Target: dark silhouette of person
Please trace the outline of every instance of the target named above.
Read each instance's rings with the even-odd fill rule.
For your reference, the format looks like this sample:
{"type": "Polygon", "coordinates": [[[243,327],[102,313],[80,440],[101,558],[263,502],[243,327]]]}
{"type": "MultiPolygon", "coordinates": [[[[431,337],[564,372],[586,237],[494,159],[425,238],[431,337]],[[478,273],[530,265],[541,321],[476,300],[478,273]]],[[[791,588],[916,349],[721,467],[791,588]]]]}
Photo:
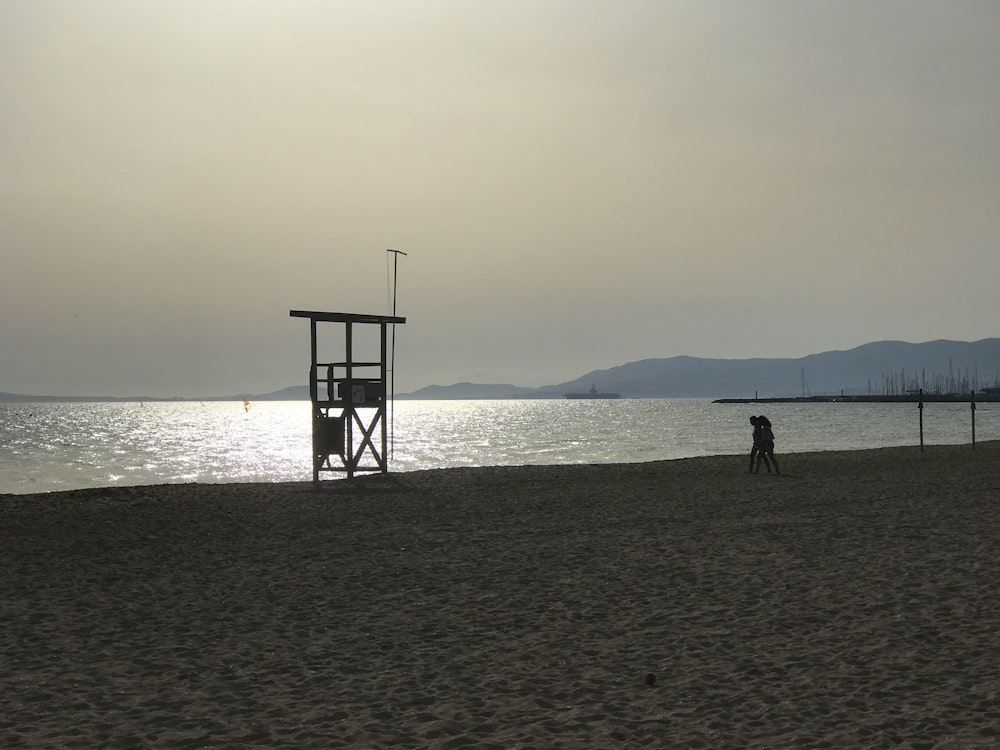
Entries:
{"type": "Polygon", "coordinates": [[[771,423],[764,415],[760,415],[757,419],[757,426],[761,431],[761,437],[758,445],[757,460],[754,473],[759,473],[760,464],[762,460],[767,466],[769,474],[771,471],[770,464],[773,464],[775,474],[780,474],[778,463],[774,455],[774,436],[771,423]]]}
{"type": "MultiPolygon", "coordinates": [[[[756,469],[759,470],[761,459],[761,442],[763,438],[763,426],[760,421],[760,418],[756,416],[750,416],[750,422],[753,427],[753,443],[750,454],[749,473],[755,473],[755,459],[756,461],[756,469]]],[[[764,459],[768,472],[771,472],[770,464],[765,457],[764,459]]]]}

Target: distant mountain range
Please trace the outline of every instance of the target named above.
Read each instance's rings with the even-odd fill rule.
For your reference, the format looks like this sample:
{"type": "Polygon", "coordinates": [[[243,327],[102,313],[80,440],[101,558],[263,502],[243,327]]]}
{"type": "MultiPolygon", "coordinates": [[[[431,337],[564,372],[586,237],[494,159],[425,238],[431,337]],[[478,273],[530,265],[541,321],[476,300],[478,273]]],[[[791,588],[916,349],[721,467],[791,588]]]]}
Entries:
{"type": "Polygon", "coordinates": [[[971,342],[941,340],[916,344],[898,341],[873,342],[847,351],[831,351],[799,358],[717,359],[682,356],[638,361],[603,370],[595,370],[573,380],[535,389],[500,384],[482,385],[461,382],[450,386],[431,386],[396,397],[404,399],[557,398],[569,392],[587,392],[593,384],[601,392],[617,392],[626,398],[738,397],[742,398],[849,394],[864,395],[899,393],[922,387],[928,392],[960,392],[1000,385],[1000,337],[971,342]]]}
{"type": "MultiPolygon", "coordinates": [[[[1000,386],[1000,337],[971,342],[941,340],[915,344],[898,341],[875,342],[844,351],[831,351],[797,358],[714,359],[685,356],[642,360],[607,369],[591,371],[574,380],[538,388],[527,388],[506,384],[457,383],[449,386],[432,385],[411,393],[395,395],[399,399],[453,399],[562,398],[566,392],[587,392],[593,384],[601,392],[618,392],[625,398],[739,398],[832,395],[879,395],[901,393],[921,387],[927,392],[952,393],[1000,386]]],[[[143,401],[307,400],[309,395],[307,386],[293,386],[270,393],[197,398],[27,396],[0,392],[0,401],[15,402],[64,401],[143,401]]]]}

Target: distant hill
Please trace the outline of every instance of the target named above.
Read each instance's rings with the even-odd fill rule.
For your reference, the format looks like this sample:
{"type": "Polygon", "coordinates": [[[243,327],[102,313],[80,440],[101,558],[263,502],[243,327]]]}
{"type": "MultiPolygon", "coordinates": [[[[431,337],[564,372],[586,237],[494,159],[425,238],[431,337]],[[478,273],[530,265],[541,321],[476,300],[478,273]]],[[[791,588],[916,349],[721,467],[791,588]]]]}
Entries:
{"type": "MultiPolygon", "coordinates": [[[[441,399],[563,398],[564,393],[586,391],[594,384],[600,392],[619,392],[624,398],[736,398],[835,395],[887,395],[921,387],[928,393],[948,393],[1000,386],[1000,337],[971,342],[940,340],[916,344],[898,341],[873,342],[845,351],[830,351],[799,358],[718,359],[683,356],[638,361],[602,370],[594,370],[572,381],[538,388],[527,388],[506,384],[479,384],[464,382],[446,386],[432,385],[411,393],[395,395],[400,399],[441,399]]],[[[27,396],[0,392],[0,402],[59,401],[144,401],[308,400],[308,386],[292,386],[272,393],[193,398],[27,396]]]]}
{"type": "Polygon", "coordinates": [[[537,389],[526,388],[505,384],[478,384],[462,382],[449,386],[432,385],[407,394],[397,394],[396,398],[407,399],[493,399],[516,398],[529,398],[537,395],[537,389]]]}
{"type": "Polygon", "coordinates": [[[292,386],[277,391],[265,394],[253,394],[241,395],[236,398],[246,398],[251,401],[278,401],[301,400],[308,400],[310,397],[308,386],[292,386]]]}
{"type": "Polygon", "coordinates": [[[586,391],[594,384],[599,391],[619,392],[625,398],[736,397],[767,397],[850,394],[857,395],[901,393],[910,388],[922,387],[929,392],[955,392],[1000,384],[1000,337],[973,342],[961,342],[941,340],[915,344],[897,341],[873,342],[847,351],[831,351],[799,358],[717,359],[680,356],[662,359],[647,359],[602,370],[594,370],[574,380],[536,389],[517,389],[513,386],[477,386],[467,383],[426,388],[396,398],[560,398],[567,392],[586,391]],[[477,388],[489,389],[478,395],[477,388]]]}

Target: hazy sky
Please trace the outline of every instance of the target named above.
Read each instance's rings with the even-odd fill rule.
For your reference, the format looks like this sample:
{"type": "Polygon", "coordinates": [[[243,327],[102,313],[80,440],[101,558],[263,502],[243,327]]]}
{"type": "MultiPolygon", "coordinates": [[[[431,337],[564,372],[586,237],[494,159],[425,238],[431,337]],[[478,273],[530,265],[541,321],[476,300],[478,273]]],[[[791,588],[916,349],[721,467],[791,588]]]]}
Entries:
{"type": "Polygon", "coordinates": [[[532,386],[563,382],[595,369],[656,356],[793,357],[880,340],[978,339],[1000,335],[1000,3],[990,0],[357,0],[59,0],[0,0],[0,391],[37,394],[190,396],[269,391],[304,382],[309,360],[308,322],[287,316],[290,309],[387,314],[387,248],[400,248],[397,312],[409,321],[396,332],[396,391],[466,380],[532,386]]]}

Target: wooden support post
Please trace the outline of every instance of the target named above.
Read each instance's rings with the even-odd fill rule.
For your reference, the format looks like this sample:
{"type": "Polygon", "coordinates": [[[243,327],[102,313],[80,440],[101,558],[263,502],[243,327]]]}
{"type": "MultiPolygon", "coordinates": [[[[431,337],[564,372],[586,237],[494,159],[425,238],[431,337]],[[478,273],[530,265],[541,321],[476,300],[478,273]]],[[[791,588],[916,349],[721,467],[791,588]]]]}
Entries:
{"type": "Polygon", "coordinates": [[[345,402],[345,421],[347,425],[346,442],[346,462],[347,478],[353,478],[358,462],[354,454],[354,423],[357,418],[355,410],[353,381],[354,379],[352,346],[353,348],[353,330],[351,321],[345,321],[345,361],[346,365],[345,386],[346,394],[343,398],[345,402]]]}
{"type": "Polygon", "coordinates": [[[383,473],[388,473],[388,458],[392,450],[391,443],[387,442],[389,439],[386,408],[387,400],[394,397],[391,388],[389,393],[385,392],[384,386],[387,382],[387,370],[388,366],[387,359],[387,324],[383,321],[380,326],[380,378],[383,388],[380,411],[381,419],[381,437],[382,455],[378,462],[383,473]]]}
{"type": "Polygon", "coordinates": [[[975,413],[976,411],[975,394],[974,390],[970,392],[971,421],[972,450],[975,451],[976,438],[975,427],[975,413]]]}
{"type": "Polygon", "coordinates": [[[921,453],[923,453],[924,447],[923,424],[923,411],[924,407],[923,396],[923,391],[922,387],[919,391],[919,400],[918,402],[919,418],[920,446],[921,453]]]}

